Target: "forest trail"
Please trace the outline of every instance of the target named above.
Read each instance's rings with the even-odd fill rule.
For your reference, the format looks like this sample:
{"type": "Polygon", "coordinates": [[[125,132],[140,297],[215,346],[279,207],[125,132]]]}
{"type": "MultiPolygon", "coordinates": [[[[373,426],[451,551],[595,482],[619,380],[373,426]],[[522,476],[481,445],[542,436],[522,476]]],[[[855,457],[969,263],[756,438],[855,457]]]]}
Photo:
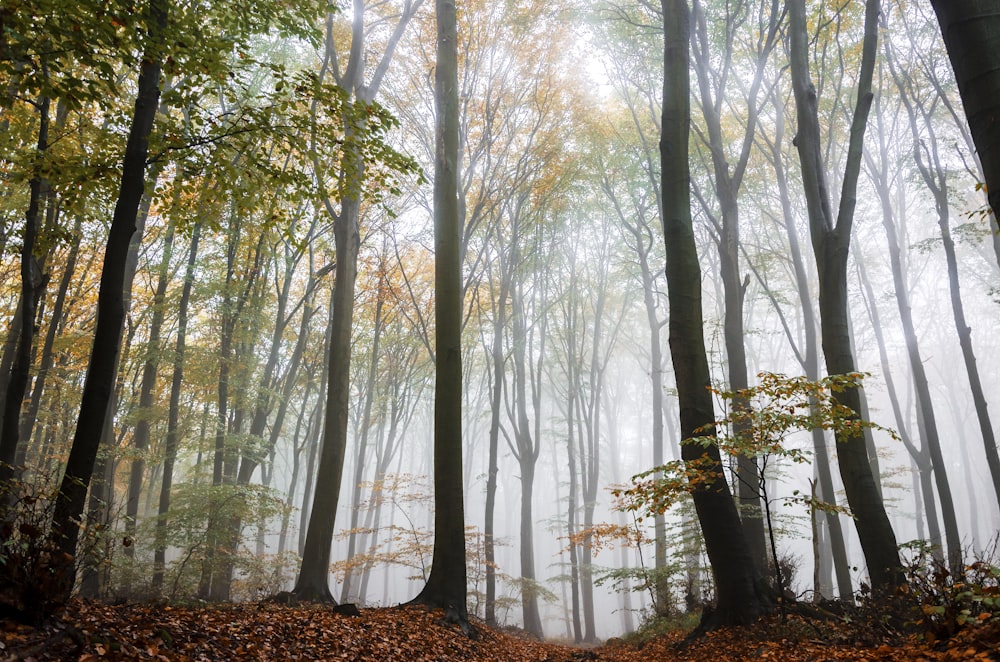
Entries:
{"type": "Polygon", "coordinates": [[[762,623],[755,627],[723,630],[684,645],[681,631],[635,645],[614,639],[599,647],[587,648],[535,641],[477,623],[478,639],[468,639],[456,627],[445,624],[441,614],[414,607],[363,610],[360,617],[344,616],[322,607],[293,608],[268,604],[246,604],[217,607],[189,607],[141,604],[112,606],[75,600],[57,621],[38,629],[8,621],[0,621],[0,659],[5,660],[269,660],[349,660],[358,662],[419,661],[450,662],[573,662],[585,660],[616,662],[698,662],[759,659],[786,662],[827,660],[1000,660],[1000,625],[992,624],[966,629],[960,636],[934,647],[914,638],[889,643],[861,645],[838,638],[836,629],[821,630],[801,621],[762,623]]]}

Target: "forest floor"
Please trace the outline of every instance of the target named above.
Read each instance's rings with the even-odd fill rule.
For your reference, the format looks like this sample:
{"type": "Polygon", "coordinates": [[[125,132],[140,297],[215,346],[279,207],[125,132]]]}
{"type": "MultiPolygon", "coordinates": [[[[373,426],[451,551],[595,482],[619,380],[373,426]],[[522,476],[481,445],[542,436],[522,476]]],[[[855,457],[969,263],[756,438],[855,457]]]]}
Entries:
{"type": "Polygon", "coordinates": [[[684,643],[685,632],[679,631],[640,642],[610,640],[601,646],[588,648],[530,640],[514,632],[492,629],[476,622],[478,639],[467,638],[456,626],[444,623],[443,614],[415,607],[362,610],[361,616],[345,616],[320,606],[289,607],[272,604],[247,604],[218,607],[189,607],[141,604],[115,606],[75,600],[55,619],[41,628],[0,620],[0,660],[42,661],[47,660],[342,660],[363,661],[506,662],[521,661],[574,662],[584,660],[630,662],[766,660],[781,662],[851,660],[1000,660],[1000,624],[990,623],[967,628],[954,637],[933,646],[915,635],[862,642],[845,632],[841,633],[834,622],[818,625],[793,616],[783,623],[776,617],[751,628],[723,629],[684,643]]]}

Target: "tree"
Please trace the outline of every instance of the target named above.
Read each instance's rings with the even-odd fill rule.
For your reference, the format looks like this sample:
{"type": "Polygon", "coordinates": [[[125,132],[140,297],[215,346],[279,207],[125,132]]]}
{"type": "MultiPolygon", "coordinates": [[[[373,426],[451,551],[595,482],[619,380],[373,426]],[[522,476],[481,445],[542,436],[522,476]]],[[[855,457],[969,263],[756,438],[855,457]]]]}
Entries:
{"type": "MultiPolygon", "coordinates": [[[[707,135],[702,135],[711,156],[712,180],[719,210],[717,214],[703,199],[704,209],[712,224],[719,255],[719,267],[724,293],[724,336],[730,388],[734,391],[745,390],[749,384],[744,323],[744,301],[748,282],[741,279],[739,254],[741,249],[739,195],[750,158],[757,126],[759,97],[768,58],[776,43],[780,17],[779,2],[772,0],[770,10],[761,13],[754,37],[756,51],[752,53],[753,79],[747,94],[744,132],[735,143],[739,153],[731,154],[726,145],[728,137],[724,134],[721,113],[723,100],[733,95],[725,86],[732,77],[735,43],[740,32],[745,32],[752,10],[749,2],[738,2],[727,6],[722,20],[726,46],[720,57],[710,50],[708,21],[700,0],[693,0],[695,25],[694,58],[701,109],[707,135]]],[[[756,458],[738,455],[738,492],[740,500],[740,517],[754,561],[763,573],[767,566],[764,524],[756,484],[761,480],[756,458]]],[[[741,402],[737,398],[732,405],[740,408],[741,402]]]]}
{"type": "Polygon", "coordinates": [[[163,585],[167,543],[167,519],[170,508],[174,471],[178,453],[181,386],[184,378],[184,360],[186,348],[189,307],[194,280],[194,269],[196,264],[201,233],[201,223],[195,225],[192,231],[183,281],[181,297],[178,303],[178,317],[167,419],[165,446],[154,543],[154,563],[151,587],[154,594],[160,594],[163,585]]]}
{"type": "MultiPolygon", "coordinates": [[[[990,205],[995,210],[1000,209],[1000,126],[994,119],[1000,111],[1000,50],[996,47],[1000,39],[1000,11],[991,0],[931,0],[955,74],[967,119],[984,173],[990,205]]],[[[995,214],[991,225],[995,233],[998,229],[995,214]]]]}
{"type": "MultiPolygon", "coordinates": [[[[784,228],[787,239],[787,248],[783,245],[780,250],[788,253],[802,317],[802,330],[797,340],[793,334],[782,308],[768,286],[769,296],[782,321],[782,325],[794,353],[807,377],[815,381],[820,379],[820,363],[814,300],[799,239],[790,193],[790,187],[785,160],[785,107],[776,91],[770,97],[775,110],[775,123],[772,137],[763,131],[759,132],[759,139],[765,146],[774,174],[780,200],[781,214],[774,222],[784,228]]],[[[853,591],[843,529],[837,512],[831,509],[824,512],[826,528],[829,534],[830,552],[840,598],[844,600],[852,599],[853,591]]],[[[827,444],[827,436],[822,429],[816,428],[812,432],[819,497],[826,503],[837,504],[827,444]]],[[[828,571],[822,571],[821,584],[828,575],[828,571]]],[[[759,278],[760,271],[754,269],[759,278]]],[[[821,554],[821,566],[824,559],[821,554]]]]}
{"type": "Polygon", "coordinates": [[[126,258],[145,184],[145,175],[150,135],[159,104],[161,63],[164,37],[170,6],[169,0],[150,0],[146,7],[148,43],[139,69],[138,88],[128,141],[126,145],[118,197],[105,251],[98,301],[97,326],[73,443],[54,509],[51,537],[58,550],[63,554],[60,590],[69,595],[75,579],[74,560],[79,533],[79,520],[82,514],[114,382],[114,374],[124,316],[123,291],[126,258]]]}
{"type": "MultiPolygon", "coordinates": [[[[658,132],[660,102],[657,91],[662,75],[650,37],[659,35],[656,23],[661,20],[651,3],[640,2],[634,9],[637,16],[628,15],[623,8],[612,6],[609,19],[602,21],[609,43],[606,49],[611,55],[611,81],[626,104],[634,138],[617,131],[610,146],[601,145],[600,154],[608,154],[608,160],[600,162],[601,188],[612,204],[618,223],[637,261],[649,334],[649,353],[652,412],[650,417],[652,458],[654,467],[665,463],[664,427],[665,409],[663,326],[667,324],[664,311],[663,272],[657,267],[662,257],[658,252],[654,227],[662,215],[656,136],[658,132]],[[622,168],[614,157],[626,157],[629,163],[628,168],[622,168]],[[620,185],[616,180],[616,175],[623,175],[620,185]]],[[[659,579],[656,587],[655,610],[664,614],[671,601],[667,567],[666,523],[663,515],[657,512],[654,516],[654,565],[659,579]]]]}
{"type": "MultiPolygon", "coordinates": [[[[669,341],[680,405],[681,436],[685,439],[701,435],[698,431],[710,428],[715,419],[704,339],[701,303],[701,272],[692,228],[690,181],[688,154],[690,123],[690,11],[686,0],[661,0],[664,28],[664,73],[662,131],[660,144],[664,235],[666,248],[669,313],[669,341]]],[[[687,462],[708,462],[713,478],[694,490],[692,496],[702,529],[716,584],[717,602],[716,611],[704,614],[703,627],[752,622],[769,608],[769,600],[761,591],[757,573],[724,475],[718,448],[711,444],[704,446],[684,444],[681,457],[687,462]]]]}
{"type": "MultiPolygon", "coordinates": [[[[374,101],[406,25],[420,6],[423,0],[406,0],[369,82],[365,80],[366,36],[366,2],[354,0],[349,54],[344,70],[340,68],[334,35],[334,13],[328,12],[326,48],[319,77],[321,83],[329,73],[350,101],[343,107],[343,146],[336,176],[336,201],[323,194],[323,205],[333,219],[336,255],[327,367],[328,373],[323,439],[317,472],[323,478],[317,482],[303,550],[303,557],[294,592],[300,598],[334,602],[328,583],[330,553],[346,452],[349,417],[351,346],[359,248],[361,240],[360,227],[365,169],[374,165],[368,136],[378,128],[377,122],[388,119],[379,113],[374,101]]],[[[316,160],[317,177],[325,194],[325,169],[316,160]]],[[[313,112],[320,110],[314,103],[313,112]]]]}
{"type": "MultiPolygon", "coordinates": [[[[968,323],[962,296],[958,268],[959,260],[952,235],[951,222],[949,171],[943,158],[946,154],[942,149],[943,137],[939,137],[934,121],[939,113],[951,121],[971,150],[967,130],[956,116],[943,83],[939,78],[939,67],[934,66],[934,54],[923,52],[915,42],[914,25],[904,22],[919,69],[911,73],[904,70],[901,63],[893,68],[893,76],[910,120],[910,132],[913,139],[912,151],[917,171],[933,198],[948,272],[951,307],[986,456],[997,501],[1000,505],[1000,464],[994,431],[972,341],[972,328],[968,323]],[[922,89],[929,83],[930,90],[926,93],[922,89]]],[[[994,227],[993,242],[995,249],[1000,238],[994,227]]],[[[977,178],[982,176],[981,167],[971,169],[977,178]]],[[[996,214],[988,214],[992,223],[996,223],[996,214]]]]}
{"type": "Polygon", "coordinates": [[[436,153],[434,179],[435,257],[435,394],[434,417],[434,542],[432,566],[427,582],[414,601],[447,610],[447,619],[459,623],[467,634],[474,635],[474,630],[468,620],[466,601],[465,526],[462,463],[462,409],[463,387],[461,340],[463,308],[462,296],[460,220],[458,204],[458,184],[459,116],[456,6],[454,0],[436,0],[437,52],[435,72],[436,121],[435,130],[436,153]]]}
{"type": "MultiPolygon", "coordinates": [[[[819,300],[822,344],[828,373],[833,376],[856,372],[849,327],[846,272],[866,123],[872,102],[871,83],[877,49],[879,1],[866,1],[864,43],[856,106],[854,111],[838,215],[834,217],[829,198],[829,189],[824,167],[817,109],[818,97],[809,74],[805,0],[789,0],[790,62],[798,125],[796,143],[800,156],[803,184],[807,202],[810,232],[819,275],[819,300]]],[[[902,569],[895,538],[871,469],[864,437],[861,431],[848,430],[837,435],[838,461],[849,505],[854,515],[873,588],[885,591],[896,586],[902,580],[902,569]]],[[[851,388],[838,394],[838,400],[856,412],[861,412],[861,389],[851,388]]]]}
{"type": "MultiPolygon", "coordinates": [[[[962,569],[962,556],[955,507],[942,450],[933,402],[915,327],[906,276],[904,258],[897,229],[897,213],[893,206],[890,188],[890,160],[881,102],[876,107],[877,150],[867,150],[865,160],[878,194],[882,210],[882,222],[886,235],[896,301],[907,349],[914,389],[918,402],[917,411],[922,420],[918,427],[925,451],[930,460],[941,506],[950,570],[958,575],[962,569]]],[[[885,42],[886,62],[895,79],[911,122],[915,122],[911,103],[899,77],[897,56],[889,41],[885,42]]],[[[905,223],[906,214],[899,214],[900,223],[905,223]]],[[[918,164],[922,163],[918,153],[918,164]]],[[[939,538],[935,544],[941,543],[939,538]]]]}
{"type": "MultiPolygon", "coordinates": [[[[788,588],[777,550],[774,519],[771,507],[776,498],[768,492],[767,464],[783,459],[796,463],[808,462],[807,454],[787,440],[792,433],[817,429],[838,431],[877,428],[896,436],[894,432],[872,422],[858,419],[854,411],[837,401],[835,395],[847,388],[855,388],[866,375],[858,373],[827,377],[817,381],[771,373],[759,373],[757,385],[738,391],[711,389],[715,395],[728,402],[740,401],[740,406],[729,407],[727,415],[703,429],[710,435],[686,439],[684,445],[715,446],[731,458],[747,454],[761,459],[761,469],[757,483],[753,487],[763,504],[768,534],[770,559],[779,593],[783,595],[788,588]]],[[[624,498],[621,506],[630,511],[662,512],[677,502],[680,495],[690,493],[713,480],[711,462],[698,461],[684,466],[676,462],[639,474],[629,489],[616,491],[616,495],[624,498]]],[[[797,489],[784,499],[787,506],[798,502],[811,510],[844,510],[797,489]]]]}

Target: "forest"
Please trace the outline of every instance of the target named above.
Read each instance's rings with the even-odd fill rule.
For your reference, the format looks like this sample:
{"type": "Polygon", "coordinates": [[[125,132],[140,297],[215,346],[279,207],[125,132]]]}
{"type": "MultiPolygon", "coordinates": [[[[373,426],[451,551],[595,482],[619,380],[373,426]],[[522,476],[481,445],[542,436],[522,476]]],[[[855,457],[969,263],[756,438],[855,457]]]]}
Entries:
{"type": "Polygon", "coordinates": [[[0,0],[0,614],[3,659],[742,659],[794,638],[801,658],[890,659],[993,659],[1000,645],[1000,461],[989,403],[1000,390],[1000,345],[989,329],[1000,302],[1000,123],[1000,10],[987,0],[434,0],[0,0]]]}

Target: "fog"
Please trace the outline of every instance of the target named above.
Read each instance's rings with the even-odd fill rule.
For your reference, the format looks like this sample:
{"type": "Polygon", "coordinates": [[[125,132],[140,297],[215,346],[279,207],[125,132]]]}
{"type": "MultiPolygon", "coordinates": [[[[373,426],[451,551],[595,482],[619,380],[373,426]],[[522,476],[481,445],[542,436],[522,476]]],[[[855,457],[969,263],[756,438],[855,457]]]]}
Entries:
{"type": "MultiPolygon", "coordinates": [[[[89,567],[78,589],[94,597],[251,600],[295,589],[315,490],[337,485],[329,584],[333,599],[369,607],[406,603],[421,591],[431,571],[434,528],[434,24],[432,7],[399,1],[332,16],[324,29],[293,37],[274,30],[248,39],[246,61],[214,91],[184,88],[157,124],[145,216],[131,253],[134,262],[113,395],[87,510],[89,567]],[[331,337],[345,301],[354,303],[340,372],[329,367],[338,339],[331,337]],[[323,444],[344,444],[342,479],[321,470],[323,444]],[[334,300],[355,244],[357,275],[347,299],[334,300]],[[336,377],[344,377],[343,421],[326,414],[336,377]],[[351,23],[365,25],[363,51],[350,50],[351,23]],[[346,89],[341,96],[309,86],[321,77],[346,89]],[[349,161],[352,130],[368,141],[349,161]],[[347,62],[360,69],[361,84],[349,88],[347,62]],[[145,445],[135,442],[140,422],[152,430],[145,445]],[[181,304],[188,269],[191,301],[181,304]]],[[[689,495],[679,494],[658,529],[655,513],[613,495],[644,472],[682,457],[675,355],[692,350],[670,340],[659,147],[664,73],[662,17],[648,4],[510,2],[465,4],[459,19],[460,173],[462,280],[462,455],[469,614],[556,639],[607,638],[636,630],[658,612],[674,617],[713,601],[712,572],[689,495]],[[524,619],[537,599],[542,633],[524,619]],[[495,571],[496,595],[486,596],[489,570],[495,571]]],[[[878,484],[896,540],[912,558],[912,541],[927,541],[941,559],[957,544],[966,561],[994,554],[1000,511],[983,439],[997,384],[997,240],[980,169],[936,21],[928,8],[886,3],[854,216],[846,285],[855,364],[862,374],[878,484]],[[985,401],[976,409],[970,366],[976,365],[985,401]],[[955,515],[959,540],[946,540],[947,513],[955,515]],[[945,477],[931,456],[937,433],[945,477]],[[919,400],[925,378],[933,415],[919,400]],[[939,496],[946,477],[953,507],[939,496]]],[[[712,385],[721,392],[766,373],[825,376],[818,275],[801,172],[783,15],[770,17],[771,3],[696,3],[691,73],[691,216],[701,272],[703,331],[712,385]],[[733,328],[745,357],[733,357],[733,328]]],[[[114,183],[88,152],[126,133],[101,119],[126,113],[130,101],[89,99],[53,129],[67,144],[46,197],[45,253],[17,462],[36,489],[58,484],[69,453],[86,378],[114,183]],[[91,147],[68,146],[75,131],[91,147]]],[[[803,503],[819,474],[810,430],[773,440],[802,454],[768,453],[764,477],[785,588],[802,600],[839,595],[826,516],[803,503]]],[[[839,8],[810,6],[815,27],[810,55],[831,207],[838,210],[860,67],[864,8],[850,2],[839,8]]],[[[17,257],[29,194],[19,154],[32,144],[34,109],[12,102],[5,168],[18,183],[4,210],[2,289],[5,375],[12,373],[22,296],[17,257]]],[[[852,591],[871,582],[853,518],[841,512],[852,591]]],[[[835,493],[816,498],[847,509],[833,433],[824,433],[835,493]]],[[[726,481],[738,493],[737,458],[723,453],[726,481]]],[[[732,401],[715,396],[716,419],[731,413],[732,401]]]]}

